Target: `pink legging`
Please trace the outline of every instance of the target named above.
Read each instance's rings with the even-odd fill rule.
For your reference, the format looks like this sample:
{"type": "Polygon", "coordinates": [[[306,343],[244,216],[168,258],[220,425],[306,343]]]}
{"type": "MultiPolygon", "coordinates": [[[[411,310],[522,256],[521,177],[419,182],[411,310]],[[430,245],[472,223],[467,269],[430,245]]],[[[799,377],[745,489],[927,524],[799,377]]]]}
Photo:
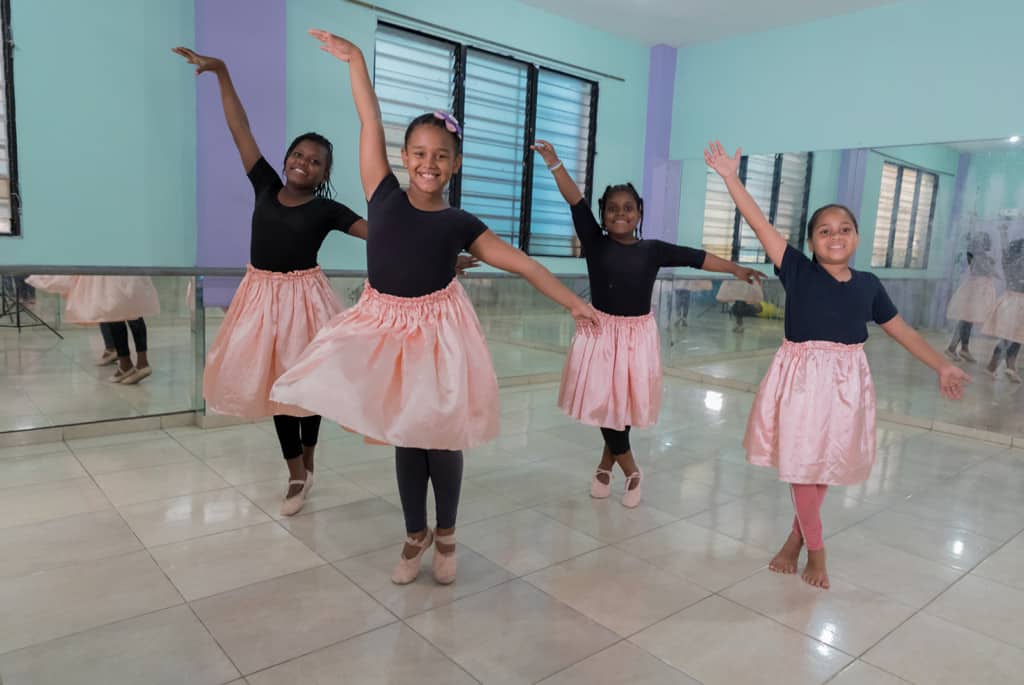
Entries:
{"type": "Polygon", "coordinates": [[[795,512],[793,527],[793,532],[802,537],[808,549],[813,551],[823,549],[823,530],[820,515],[820,510],[826,494],[828,486],[821,484],[791,484],[791,495],[793,500],[795,512]]]}

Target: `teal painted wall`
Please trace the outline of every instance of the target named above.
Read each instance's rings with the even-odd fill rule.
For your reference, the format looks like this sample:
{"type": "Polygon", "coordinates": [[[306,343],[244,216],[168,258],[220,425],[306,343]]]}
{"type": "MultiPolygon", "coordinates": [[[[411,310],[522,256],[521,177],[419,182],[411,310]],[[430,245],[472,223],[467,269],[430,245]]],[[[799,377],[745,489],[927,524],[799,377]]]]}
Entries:
{"type": "Polygon", "coordinates": [[[944,238],[948,235],[955,192],[956,176],[959,152],[945,145],[927,145],[921,146],[875,149],[868,152],[865,171],[863,197],[859,213],[860,244],[855,259],[855,267],[876,272],[887,277],[939,277],[944,274],[948,245],[944,238]],[[875,235],[883,164],[887,161],[906,164],[933,172],[938,176],[938,191],[929,250],[928,269],[896,269],[874,268],[870,266],[873,240],[875,235]]]}
{"type": "Polygon", "coordinates": [[[12,11],[20,186],[23,200],[23,236],[0,239],[0,264],[155,266],[192,266],[195,256],[195,100],[192,72],[168,51],[173,45],[191,43],[194,35],[193,0],[105,0],[101,10],[93,4],[47,0],[13,0],[12,11]]]}
{"type": "Polygon", "coordinates": [[[716,137],[731,149],[740,144],[747,153],[870,147],[996,138],[1024,132],[1024,92],[1015,76],[1021,64],[1020,27],[1024,22],[1024,4],[1016,0],[908,0],[855,13],[681,49],[678,56],[672,151],[673,159],[696,158],[705,142],[716,137]]]}
{"type": "MultiPolygon", "coordinates": [[[[615,37],[525,5],[499,0],[484,0],[460,5],[456,12],[446,3],[427,3],[404,0],[381,0],[377,6],[429,23],[571,64],[623,78],[624,82],[590,76],[600,83],[595,164],[595,196],[608,184],[631,180],[638,186],[642,180],[649,58],[648,46],[615,37]]],[[[343,35],[359,45],[369,58],[373,52],[377,15],[368,9],[335,0],[288,0],[288,137],[308,129],[320,130],[334,142],[336,154],[334,182],[339,199],[363,211],[365,204],[358,179],[357,156],[358,118],[352,103],[347,73],[342,64],[318,51],[316,43],[304,33],[311,27],[321,27],[343,35]]],[[[335,268],[365,268],[365,253],[358,240],[333,238],[326,242],[320,256],[322,265],[335,268]]],[[[583,260],[571,258],[545,258],[540,261],[559,273],[585,273],[583,260]]],[[[382,14],[384,22],[403,24],[400,20],[382,14]]],[[[431,34],[429,25],[419,29],[431,34]]]]}

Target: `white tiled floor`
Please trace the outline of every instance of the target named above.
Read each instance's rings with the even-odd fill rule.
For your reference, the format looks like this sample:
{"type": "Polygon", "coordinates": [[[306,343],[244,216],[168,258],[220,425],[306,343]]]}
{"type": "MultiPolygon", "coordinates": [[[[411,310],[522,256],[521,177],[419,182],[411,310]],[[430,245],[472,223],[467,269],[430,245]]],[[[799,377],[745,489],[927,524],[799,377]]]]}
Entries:
{"type": "Polygon", "coordinates": [[[746,465],[738,447],[751,395],[668,379],[660,428],[636,433],[634,446],[647,475],[645,504],[634,510],[586,496],[600,441],[595,430],[576,427],[558,415],[551,384],[503,390],[503,437],[468,455],[459,533],[460,573],[454,586],[438,587],[427,572],[412,586],[396,587],[388,579],[403,533],[389,449],[365,446],[333,425],[323,427],[317,485],[303,514],[281,521],[276,509],[286,476],[274,449],[272,426],[264,423],[207,431],[188,427],[0,451],[0,677],[5,685],[61,683],[288,683],[644,683],[648,684],[833,683],[837,685],[888,683],[999,685],[1019,681],[1024,664],[1024,511],[1018,500],[1024,480],[1024,451],[881,423],[879,461],[866,485],[829,493],[824,515],[833,588],[825,593],[766,570],[765,564],[788,530],[792,514],[786,489],[768,473],[746,465]]]}

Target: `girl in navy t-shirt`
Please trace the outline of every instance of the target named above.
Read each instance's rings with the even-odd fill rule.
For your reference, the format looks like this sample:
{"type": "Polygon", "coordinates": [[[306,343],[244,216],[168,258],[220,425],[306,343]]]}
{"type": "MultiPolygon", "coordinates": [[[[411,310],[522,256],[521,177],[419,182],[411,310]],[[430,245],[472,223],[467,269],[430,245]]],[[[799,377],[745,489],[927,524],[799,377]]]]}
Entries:
{"type": "Polygon", "coordinates": [[[801,549],[806,544],[809,556],[802,578],[813,586],[829,588],[819,511],[829,485],[855,485],[867,479],[875,459],[876,405],[874,388],[863,346],[868,337],[866,322],[872,321],[938,374],[941,391],[948,398],[959,399],[968,376],[936,352],[899,314],[876,275],[851,269],[850,263],[858,243],[857,221],[849,209],[841,205],[827,205],[816,210],[808,223],[808,242],[814,257],[810,259],[792,245],[772,226],[738,177],[741,151],[730,157],[716,141],[705,152],[705,161],[722,177],[742,216],[753,229],[777,271],[786,293],[785,338],[757,392],[743,443],[750,463],[778,469],[780,480],[790,483],[795,510],[793,527],[785,544],[769,564],[772,571],[795,574],[801,549]]]}

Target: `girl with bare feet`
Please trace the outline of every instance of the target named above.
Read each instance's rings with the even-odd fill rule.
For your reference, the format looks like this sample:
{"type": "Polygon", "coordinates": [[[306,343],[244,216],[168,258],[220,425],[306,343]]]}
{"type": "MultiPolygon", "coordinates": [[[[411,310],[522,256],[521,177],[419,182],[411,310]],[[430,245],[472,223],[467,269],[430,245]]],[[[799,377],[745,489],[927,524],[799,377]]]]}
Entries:
{"type": "Polygon", "coordinates": [[[652,292],[660,267],[687,267],[732,274],[745,283],[758,282],[762,274],[699,250],[656,240],[642,239],[643,200],[631,183],[609,186],[598,201],[600,223],[551,143],[539,139],[532,148],[541,155],[566,202],[570,205],[575,231],[582,245],[587,264],[591,296],[602,326],[598,329],[582,325],[574,336],[563,373],[558,403],[564,413],[583,424],[599,427],[606,445],[591,485],[591,497],[606,498],[611,494],[612,469],[617,462],[626,479],[622,504],[630,509],[640,505],[642,474],[631,451],[629,433],[632,426],[649,427],[656,423],[661,400],[662,383],[658,327],[651,309],[652,292]]]}
{"type": "Polygon", "coordinates": [[[876,275],[855,270],[849,266],[858,242],[857,222],[851,211],[842,205],[827,205],[816,210],[808,223],[808,241],[813,257],[809,258],[791,244],[772,226],[738,178],[741,151],[730,157],[716,141],[705,150],[705,162],[722,177],[737,207],[756,234],[777,271],[787,296],[784,319],[785,339],[756,394],[743,443],[750,463],[778,469],[780,480],[789,483],[795,511],[793,527],[783,547],[768,565],[772,571],[795,574],[802,546],[809,551],[802,579],[815,587],[828,588],[820,509],[829,485],[856,485],[867,479],[875,459],[875,392],[863,345],[868,336],[866,323],[871,320],[937,374],[942,394],[958,400],[969,377],[935,350],[913,329],[903,321],[876,275]]]}

